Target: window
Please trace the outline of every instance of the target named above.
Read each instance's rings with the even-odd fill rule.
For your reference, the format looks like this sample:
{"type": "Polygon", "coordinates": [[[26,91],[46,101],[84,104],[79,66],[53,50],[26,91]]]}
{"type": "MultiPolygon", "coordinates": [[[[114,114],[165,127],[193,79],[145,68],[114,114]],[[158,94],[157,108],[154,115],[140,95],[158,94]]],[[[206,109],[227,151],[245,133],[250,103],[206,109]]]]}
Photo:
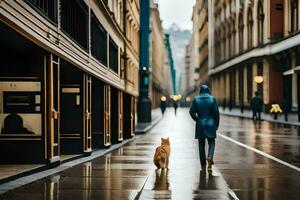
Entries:
{"type": "Polygon", "coordinates": [[[230,53],[231,51],[231,56],[234,56],[236,52],[236,32],[235,25],[236,27],[235,22],[233,19],[231,23],[232,24],[231,35],[231,46],[230,53]]]}
{"type": "Polygon", "coordinates": [[[107,33],[100,23],[97,18],[94,14],[95,13],[91,12],[91,53],[96,59],[102,63],[102,64],[107,65],[107,33]]]}
{"type": "Polygon", "coordinates": [[[118,51],[118,47],[111,38],[109,41],[109,65],[112,70],[119,74],[119,62],[118,51]]]}
{"type": "Polygon", "coordinates": [[[25,0],[30,3],[29,4],[35,8],[40,12],[48,17],[51,21],[56,22],[57,22],[57,0],[25,0]]]}
{"type": "Polygon", "coordinates": [[[257,15],[258,21],[258,44],[263,44],[264,32],[264,16],[263,5],[261,1],[259,1],[258,4],[258,17],[257,15]]]}
{"type": "Polygon", "coordinates": [[[122,4],[121,0],[118,0],[117,9],[117,22],[120,26],[121,22],[122,8],[122,4]]]}
{"type": "Polygon", "coordinates": [[[239,52],[241,53],[244,49],[243,50],[244,37],[243,32],[244,30],[243,17],[242,11],[239,16],[239,52]]]}
{"type": "Polygon", "coordinates": [[[232,55],[233,50],[232,47],[232,41],[233,37],[232,32],[233,27],[229,25],[228,28],[228,47],[227,51],[228,53],[227,58],[230,58],[232,55]]]}
{"type": "Polygon", "coordinates": [[[291,0],[290,3],[290,10],[291,8],[290,17],[290,30],[292,33],[298,30],[298,0],[291,0]]]}
{"type": "Polygon", "coordinates": [[[87,50],[88,48],[88,8],[86,4],[85,4],[83,0],[61,0],[61,25],[63,30],[80,45],[85,49],[87,50]]]}
{"type": "Polygon", "coordinates": [[[248,31],[247,29],[248,33],[248,49],[251,49],[253,44],[253,20],[252,11],[249,7],[247,20],[248,24],[248,31]]]}

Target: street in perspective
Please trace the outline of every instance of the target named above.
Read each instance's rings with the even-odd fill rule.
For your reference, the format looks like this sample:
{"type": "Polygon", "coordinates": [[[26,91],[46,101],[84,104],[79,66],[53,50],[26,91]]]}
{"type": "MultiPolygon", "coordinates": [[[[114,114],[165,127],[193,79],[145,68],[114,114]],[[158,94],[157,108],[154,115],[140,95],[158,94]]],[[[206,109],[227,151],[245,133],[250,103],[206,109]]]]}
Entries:
{"type": "Polygon", "coordinates": [[[0,200],[91,200],[98,199],[109,200],[128,199],[137,200],[164,199],[187,200],[191,199],[218,200],[295,200],[300,198],[300,6],[300,0],[103,0],[0,0],[0,200]]]}

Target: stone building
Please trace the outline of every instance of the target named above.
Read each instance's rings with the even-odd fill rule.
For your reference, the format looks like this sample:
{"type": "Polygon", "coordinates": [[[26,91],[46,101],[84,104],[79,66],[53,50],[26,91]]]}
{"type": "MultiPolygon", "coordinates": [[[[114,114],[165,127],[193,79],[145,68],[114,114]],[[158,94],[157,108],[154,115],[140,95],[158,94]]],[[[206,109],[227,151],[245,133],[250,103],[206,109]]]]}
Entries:
{"type": "Polygon", "coordinates": [[[209,80],[208,79],[208,0],[197,0],[193,8],[192,19],[193,24],[192,35],[190,39],[189,43],[186,48],[185,67],[184,71],[185,75],[185,85],[186,89],[185,94],[188,96],[195,96],[198,92],[199,86],[202,84],[208,84],[209,80]]]}
{"type": "Polygon", "coordinates": [[[195,85],[196,87],[196,83],[199,77],[199,74],[194,70],[196,69],[195,64],[196,59],[195,58],[195,53],[194,48],[195,42],[194,44],[194,39],[193,34],[188,44],[186,47],[185,58],[184,74],[183,77],[184,77],[183,84],[184,82],[184,87],[183,94],[185,94],[185,96],[194,96],[196,92],[195,85]]]}
{"type": "Polygon", "coordinates": [[[209,0],[209,72],[213,93],[223,105],[230,108],[234,107],[238,107],[242,110],[250,105],[250,100],[256,90],[262,95],[267,111],[271,103],[278,103],[285,106],[289,111],[297,111],[299,102],[299,77],[298,70],[300,62],[300,51],[299,28],[300,24],[299,5],[299,0],[209,0]]]}
{"type": "Polygon", "coordinates": [[[1,163],[58,163],[67,157],[63,155],[90,154],[93,149],[108,147],[134,135],[136,98],[139,94],[138,88],[139,62],[139,0],[133,0],[45,0],[41,1],[31,0],[0,0],[0,45],[1,49],[0,86],[0,151],[1,163]]]}
{"type": "Polygon", "coordinates": [[[152,104],[152,108],[156,108],[159,106],[161,97],[162,95],[169,96],[172,92],[172,88],[170,64],[168,58],[168,54],[165,43],[165,34],[162,26],[162,22],[160,17],[158,8],[158,4],[151,2],[151,10],[150,25],[151,29],[150,38],[150,61],[151,65],[150,86],[150,95],[152,104]]]}

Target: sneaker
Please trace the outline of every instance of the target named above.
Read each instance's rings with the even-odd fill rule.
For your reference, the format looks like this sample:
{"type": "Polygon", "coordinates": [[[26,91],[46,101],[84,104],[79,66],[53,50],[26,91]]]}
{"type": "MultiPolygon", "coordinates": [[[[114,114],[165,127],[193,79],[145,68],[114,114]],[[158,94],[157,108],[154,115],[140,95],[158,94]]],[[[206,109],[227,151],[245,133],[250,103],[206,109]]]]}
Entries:
{"type": "Polygon", "coordinates": [[[206,169],[206,165],[202,166],[201,167],[201,171],[205,171],[206,169]]]}
{"type": "Polygon", "coordinates": [[[212,170],[212,166],[214,163],[212,159],[213,158],[207,157],[208,166],[207,170],[212,170]]]}

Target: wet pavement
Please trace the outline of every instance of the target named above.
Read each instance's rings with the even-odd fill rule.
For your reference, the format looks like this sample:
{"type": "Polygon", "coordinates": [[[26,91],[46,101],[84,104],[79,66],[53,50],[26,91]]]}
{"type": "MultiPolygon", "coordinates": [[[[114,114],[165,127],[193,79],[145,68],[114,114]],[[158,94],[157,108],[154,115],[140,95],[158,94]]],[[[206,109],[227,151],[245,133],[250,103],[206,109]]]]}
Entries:
{"type": "MultiPolygon", "coordinates": [[[[300,193],[300,172],[236,144],[219,136],[217,139],[215,159],[215,164],[212,173],[200,171],[197,142],[194,138],[194,124],[188,114],[188,110],[180,108],[175,118],[173,111],[169,109],[162,120],[146,135],[137,136],[135,140],[120,148],[106,155],[85,163],[81,164],[49,177],[6,193],[0,197],[0,199],[42,199],[67,199],[157,199],[232,199],[231,194],[235,193],[239,199],[299,199],[300,193]],[[157,170],[152,162],[155,149],[160,143],[160,137],[170,137],[171,147],[171,154],[169,170],[157,170]]],[[[299,136],[298,127],[289,127],[263,122],[259,125],[253,124],[251,120],[222,116],[219,132],[226,136],[267,153],[292,165],[299,166],[299,136]]]]}
{"type": "Polygon", "coordinates": [[[251,147],[257,149],[278,159],[279,161],[277,162],[243,147],[237,145],[220,137],[218,139],[216,159],[216,165],[222,174],[228,185],[240,199],[290,199],[292,200],[300,198],[300,172],[287,166],[280,163],[280,160],[294,166],[299,168],[300,157],[300,140],[299,127],[295,126],[285,125],[267,122],[258,122],[254,123],[252,120],[233,117],[222,116],[221,121],[220,128],[218,132],[235,140],[251,147]]]}

